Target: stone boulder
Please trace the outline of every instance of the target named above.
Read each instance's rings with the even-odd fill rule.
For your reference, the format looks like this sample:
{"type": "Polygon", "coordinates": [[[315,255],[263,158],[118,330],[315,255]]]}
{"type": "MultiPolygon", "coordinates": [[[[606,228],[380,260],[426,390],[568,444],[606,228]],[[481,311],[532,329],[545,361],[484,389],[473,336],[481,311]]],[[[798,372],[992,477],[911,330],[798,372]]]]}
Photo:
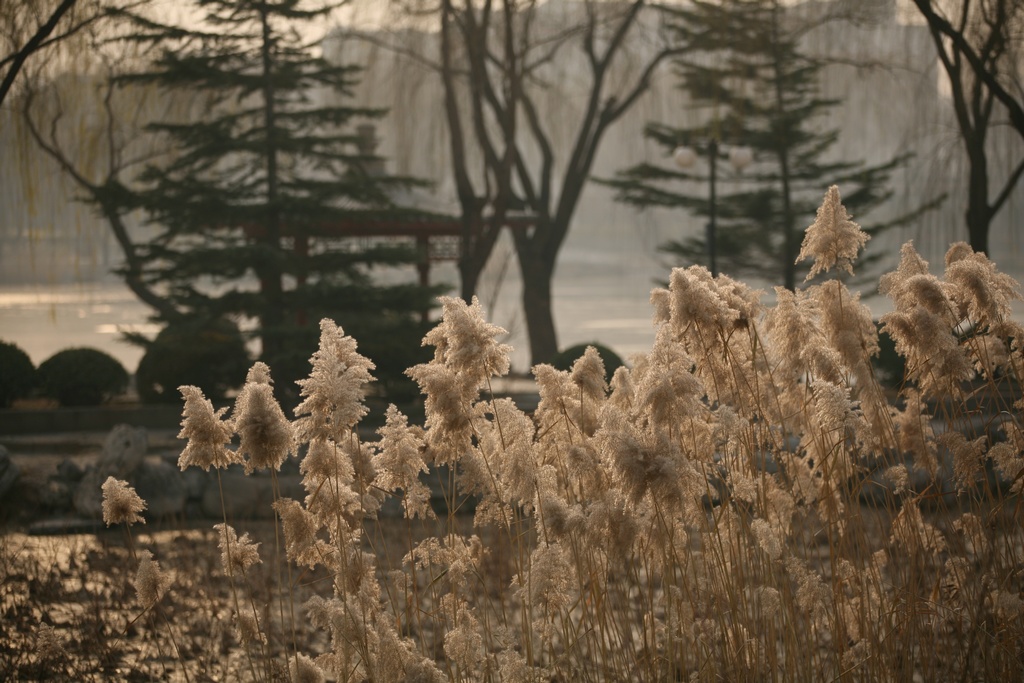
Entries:
{"type": "Polygon", "coordinates": [[[78,514],[93,519],[102,518],[102,495],[101,486],[110,476],[133,483],[133,475],[142,463],[148,449],[148,434],[144,428],[121,424],[114,427],[105,439],[102,452],[97,463],[87,467],[79,482],[75,486],[72,498],[73,507],[78,514]]]}
{"type": "Polygon", "coordinates": [[[145,428],[122,424],[114,427],[105,440],[97,468],[105,480],[107,476],[113,476],[118,479],[126,480],[131,473],[142,464],[149,447],[147,432],[145,428]]]}
{"type": "Polygon", "coordinates": [[[132,475],[131,480],[137,493],[147,504],[146,516],[156,518],[183,515],[188,497],[188,488],[181,472],[175,467],[163,460],[155,458],[150,458],[143,461],[132,475]]]}
{"type": "Polygon", "coordinates": [[[57,467],[57,479],[69,484],[73,484],[81,481],[85,473],[84,468],[72,459],[66,458],[59,463],[57,467]]]}
{"type": "MultiPolygon", "coordinates": [[[[124,478],[147,504],[146,517],[155,518],[180,515],[184,513],[188,497],[188,488],[185,480],[180,471],[169,463],[157,458],[147,458],[124,478]]],[[[101,487],[109,475],[105,474],[98,468],[90,466],[75,489],[73,496],[74,509],[81,516],[93,519],[102,518],[102,494],[101,487]]]]}
{"type": "Polygon", "coordinates": [[[37,488],[35,502],[43,508],[51,512],[67,513],[72,507],[73,491],[72,484],[60,479],[51,478],[37,488]]]}

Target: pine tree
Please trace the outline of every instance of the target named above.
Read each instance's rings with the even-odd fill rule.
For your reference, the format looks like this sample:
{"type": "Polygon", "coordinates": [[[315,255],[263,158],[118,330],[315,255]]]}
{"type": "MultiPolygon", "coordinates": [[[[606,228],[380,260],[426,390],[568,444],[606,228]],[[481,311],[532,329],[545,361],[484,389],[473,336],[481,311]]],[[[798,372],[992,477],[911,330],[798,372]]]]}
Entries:
{"type": "Polygon", "coordinates": [[[192,116],[153,123],[149,129],[166,140],[169,156],[147,167],[130,186],[111,186],[105,200],[119,203],[123,210],[139,210],[159,234],[142,248],[144,278],[165,290],[181,320],[158,314],[162,322],[216,318],[256,324],[252,336],[260,340],[261,358],[275,369],[277,390],[294,390],[293,380],[308,373],[308,360],[317,346],[319,319],[329,316],[360,341],[362,352],[378,363],[378,377],[392,377],[419,360],[419,340],[424,332],[422,318],[436,291],[415,284],[383,285],[374,280],[373,267],[414,263],[414,251],[378,241],[368,246],[332,231],[332,226],[375,220],[405,220],[415,215],[390,201],[392,190],[415,183],[411,179],[385,175],[359,128],[385,112],[330,102],[348,97],[358,75],[357,67],[332,64],[313,54],[314,46],[303,43],[301,29],[325,19],[333,7],[299,0],[194,0],[204,19],[197,27],[166,26],[137,17],[139,30],[133,39],[154,45],[157,56],[145,70],[123,77],[121,82],[157,86],[191,101],[192,116]]]}
{"type": "MultiPolygon", "coordinates": [[[[688,145],[699,157],[693,171],[645,163],[620,172],[614,180],[604,182],[618,189],[618,200],[642,207],[679,207],[711,221],[711,206],[715,206],[716,248],[720,268],[735,276],[750,275],[795,288],[799,273],[795,261],[803,228],[810,224],[827,187],[836,183],[842,190],[844,203],[859,220],[890,197],[889,175],[908,159],[904,154],[874,167],[860,162],[835,162],[824,159],[840,132],[821,125],[829,110],[840,102],[820,96],[818,82],[824,62],[801,51],[798,26],[776,0],[694,0],[688,4],[664,8],[668,28],[686,52],[675,61],[681,89],[701,120],[697,126],[677,127],[650,122],[644,133],[670,153],[679,145],[688,145]],[[722,162],[726,146],[751,150],[754,164],[740,176],[722,162]],[[717,177],[715,202],[709,201],[710,161],[713,157],[717,177]]],[[[709,246],[705,235],[665,243],[660,249],[687,263],[706,263],[709,246]]],[[[910,220],[926,207],[884,224],[864,225],[869,234],[910,220]]]]}

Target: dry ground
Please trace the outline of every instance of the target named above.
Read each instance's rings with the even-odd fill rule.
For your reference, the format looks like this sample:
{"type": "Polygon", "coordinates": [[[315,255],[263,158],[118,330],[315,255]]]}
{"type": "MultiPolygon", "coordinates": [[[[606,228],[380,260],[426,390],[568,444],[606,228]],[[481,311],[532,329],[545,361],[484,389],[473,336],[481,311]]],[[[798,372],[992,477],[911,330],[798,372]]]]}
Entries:
{"type": "MultiPolygon", "coordinates": [[[[185,526],[135,525],[130,542],[122,527],[96,534],[33,536],[15,530],[0,534],[0,681],[68,680],[79,681],[194,681],[287,680],[282,669],[293,638],[291,633],[270,632],[266,651],[254,653],[254,660],[279,662],[278,670],[254,673],[234,631],[231,587],[223,572],[213,522],[185,526]],[[132,583],[137,567],[130,546],[137,552],[146,548],[173,578],[173,584],[155,610],[143,611],[132,583]]],[[[314,594],[330,595],[330,583],[324,574],[292,567],[292,575],[274,575],[283,564],[274,561],[275,531],[272,521],[237,524],[238,533],[248,532],[259,543],[264,563],[251,568],[237,594],[245,601],[251,595],[264,615],[263,624],[293,623],[287,613],[294,608],[298,651],[313,656],[330,648],[325,634],[311,629],[301,604],[314,594]],[[285,600],[271,600],[279,581],[296,587],[285,600]]],[[[397,567],[408,550],[410,533],[418,540],[432,529],[409,527],[405,519],[389,519],[367,526],[366,550],[377,555],[378,568],[397,567]]],[[[500,567],[495,567],[494,581],[508,583],[500,567]]],[[[471,534],[471,518],[459,519],[471,534]]],[[[432,645],[440,655],[442,643],[438,638],[432,645]]]]}

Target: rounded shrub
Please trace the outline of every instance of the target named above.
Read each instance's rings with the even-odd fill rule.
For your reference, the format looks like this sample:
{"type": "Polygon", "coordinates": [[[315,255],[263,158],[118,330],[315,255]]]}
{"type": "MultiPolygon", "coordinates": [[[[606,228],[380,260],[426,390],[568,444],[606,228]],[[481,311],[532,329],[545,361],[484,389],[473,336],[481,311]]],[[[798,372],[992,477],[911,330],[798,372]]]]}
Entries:
{"type": "Polygon", "coordinates": [[[129,375],[123,365],[109,354],[93,348],[71,348],[60,351],[41,363],[37,371],[38,384],[44,396],[56,399],[62,406],[96,406],[114,396],[121,394],[128,388],[129,375]]]}
{"type": "Polygon", "coordinates": [[[559,370],[569,371],[579,358],[583,356],[588,346],[595,347],[605,367],[606,381],[610,381],[616,370],[624,365],[620,356],[607,347],[595,342],[572,346],[558,353],[551,361],[551,365],[559,370]]]}
{"type": "Polygon", "coordinates": [[[136,388],[142,401],[148,403],[180,403],[181,398],[177,388],[182,385],[198,386],[211,401],[223,400],[228,390],[239,387],[244,382],[250,361],[243,337],[236,324],[223,319],[211,320],[190,320],[168,324],[153,341],[147,343],[145,352],[136,371],[136,388]]]}
{"type": "Polygon", "coordinates": [[[6,342],[0,341],[0,407],[9,407],[14,400],[28,396],[36,384],[36,369],[27,353],[15,344],[6,342]]]}

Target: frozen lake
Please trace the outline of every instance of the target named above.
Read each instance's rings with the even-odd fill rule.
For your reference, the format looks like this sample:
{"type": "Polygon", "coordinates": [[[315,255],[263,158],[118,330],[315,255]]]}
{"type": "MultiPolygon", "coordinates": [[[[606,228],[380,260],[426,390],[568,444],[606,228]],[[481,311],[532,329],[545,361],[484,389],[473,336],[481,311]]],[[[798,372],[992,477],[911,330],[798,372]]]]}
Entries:
{"type": "MultiPolygon", "coordinates": [[[[113,282],[70,285],[33,285],[0,287],[0,339],[15,343],[25,350],[37,365],[57,351],[74,346],[87,346],[100,349],[116,357],[132,372],[137,365],[143,351],[121,340],[121,331],[141,332],[152,336],[159,327],[146,321],[149,311],[124,285],[113,282]]],[[[655,275],[652,270],[633,268],[606,263],[568,263],[561,267],[555,285],[555,310],[561,346],[566,347],[577,343],[598,341],[610,347],[624,357],[648,350],[654,337],[648,300],[655,275]]],[[[512,266],[504,278],[493,276],[485,281],[480,297],[491,321],[510,330],[508,341],[514,346],[513,371],[526,373],[529,363],[524,323],[518,310],[519,284],[512,266]]],[[[457,282],[453,271],[440,268],[435,276],[438,281],[457,282]]]]}
{"type": "Polygon", "coordinates": [[[157,326],[146,323],[147,310],[125,286],[116,284],[83,283],[78,285],[43,286],[39,285],[7,286],[0,288],[0,339],[15,343],[28,353],[36,365],[58,351],[69,347],[86,346],[100,349],[119,359],[130,371],[134,371],[142,354],[142,350],[121,341],[120,330],[156,333],[157,326]]]}
{"type": "MultiPolygon", "coordinates": [[[[565,252],[554,282],[554,307],[560,347],[597,341],[611,348],[627,360],[633,354],[648,351],[654,339],[649,294],[657,279],[667,279],[668,269],[653,256],[640,256],[635,245],[633,253],[611,249],[570,249],[565,252]]],[[[37,365],[55,352],[75,345],[98,348],[118,358],[133,373],[143,352],[120,339],[122,330],[154,335],[159,327],[146,321],[149,311],[128,289],[114,280],[98,284],[0,286],[0,339],[16,343],[26,351],[37,365]]],[[[500,250],[481,282],[479,296],[490,321],[510,331],[506,342],[514,345],[513,373],[526,373],[530,369],[524,322],[519,307],[520,286],[515,260],[504,261],[500,250]]],[[[436,267],[432,277],[435,282],[457,283],[457,275],[453,266],[436,267]]],[[[890,309],[888,299],[876,296],[865,299],[876,318],[890,309]]],[[[1007,254],[1000,267],[1019,280],[1024,272],[1018,265],[1016,255],[1007,254]]],[[[1018,319],[1024,318],[1024,305],[1020,301],[1014,306],[1018,319]]],[[[772,297],[765,295],[763,302],[770,306],[772,297]]],[[[941,269],[941,258],[933,266],[941,269]]]]}

